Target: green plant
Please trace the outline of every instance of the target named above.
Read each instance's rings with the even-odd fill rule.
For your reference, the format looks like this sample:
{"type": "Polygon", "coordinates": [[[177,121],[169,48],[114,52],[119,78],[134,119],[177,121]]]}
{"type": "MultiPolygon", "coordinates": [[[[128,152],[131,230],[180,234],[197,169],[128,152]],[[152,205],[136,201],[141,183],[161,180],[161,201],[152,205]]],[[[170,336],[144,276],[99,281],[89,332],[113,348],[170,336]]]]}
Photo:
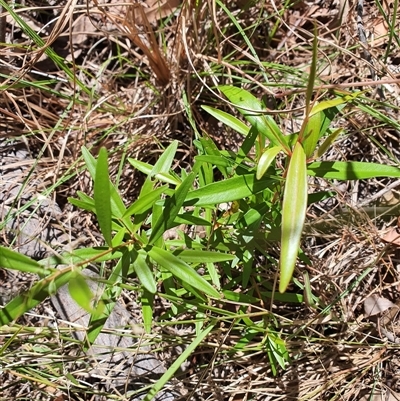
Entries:
{"type": "MultiPolygon", "coordinates": [[[[247,137],[244,142],[251,146],[255,142],[255,156],[250,158],[241,152],[235,157],[224,155],[225,163],[230,166],[239,161],[245,160],[256,167],[256,180],[263,180],[267,177],[278,179],[268,197],[257,200],[261,203],[254,205],[259,211],[264,204],[264,216],[260,218],[259,225],[263,225],[265,231],[279,225],[281,248],[279,265],[280,271],[279,292],[285,292],[292,278],[300,246],[300,242],[306,215],[307,205],[333,195],[332,193],[323,191],[309,195],[308,190],[307,176],[315,176],[328,179],[347,180],[366,179],[376,177],[400,177],[400,171],[398,167],[373,163],[330,161],[316,161],[330,148],[343,130],[331,128],[331,123],[347,104],[356,100],[363,92],[345,93],[337,93],[335,98],[319,102],[312,101],[317,62],[317,41],[315,38],[313,48],[313,59],[309,81],[306,93],[304,118],[300,131],[289,135],[284,134],[261,101],[243,89],[231,86],[219,86],[218,88],[250,124],[250,128],[235,117],[227,113],[208,106],[202,106],[206,111],[225,124],[247,137]],[[285,158],[282,169],[277,168],[274,162],[279,153],[284,153],[285,158]],[[275,215],[267,214],[270,209],[275,210],[275,215]]],[[[208,151],[210,155],[214,155],[216,150],[208,151]]]]}

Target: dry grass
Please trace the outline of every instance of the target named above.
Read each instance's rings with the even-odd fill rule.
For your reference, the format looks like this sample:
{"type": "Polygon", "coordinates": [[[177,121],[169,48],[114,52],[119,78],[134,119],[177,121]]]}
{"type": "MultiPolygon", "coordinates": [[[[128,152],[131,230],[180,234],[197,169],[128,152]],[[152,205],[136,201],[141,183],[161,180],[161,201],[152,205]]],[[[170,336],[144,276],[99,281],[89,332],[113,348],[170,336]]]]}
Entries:
{"type": "MultiPolygon", "coordinates": [[[[227,1],[225,5],[244,31],[239,30],[220,3],[184,2],[178,10],[162,19],[150,18],[142,4],[100,4],[96,0],[88,4],[78,1],[58,2],[55,7],[43,2],[18,8],[18,14],[40,34],[44,45],[34,44],[8,16],[6,44],[0,51],[2,82],[0,143],[9,147],[11,160],[0,164],[1,174],[18,169],[26,188],[45,192],[64,209],[59,222],[73,242],[83,232],[85,244],[96,244],[99,236],[90,217],[72,210],[65,199],[79,190],[89,192],[91,188],[84,170],[79,148],[85,144],[95,153],[104,145],[111,155],[111,174],[118,184],[127,203],[135,199],[143,179],[124,162],[130,156],[153,164],[166,145],[176,138],[181,142],[176,168],[189,166],[194,155],[192,142],[200,132],[210,135],[221,148],[236,150],[237,137],[203,112],[199,107],[206,103],[233,113],[231,106],[214,89],[217,84],[240,83],[258,97],[264,96],[277,121],[291,134],[300,125],[310,62],[313,23],[317,23],[321,56],[316,96],[326,98],[333,87],[343,89],[359,85],[369,88],[366,96],[376,113],[350,107],[339,123],[346,131],[327,158],[333,160],[357,160],[399,164],[398,91],[395,57],[383,59],[389,34],[370,48],[379,79],[393,82],[385,87],[385,99],[378,99],[375,92],[376,84],[365,86],[370,80],[370,63],[364,60],[356,29],[354,8],[338,10],[339,6],[309,5],[304,1],[283,10],[279,2],[252,3],[227,1]],[[70,78],[54,61],[47,50],[52,48],[69,62],[70,78]],[[32,161],[20,161],[15,150],[21,143],[27,150],[32,161]],[[36,69],[57,77],[52,83],[34,73],[36,69]]],[[[304,250],[313,263],[308,269],[314,294],[325,308],[322,312],[304,304],[290,304],[263,297],[276,273],[262,265],[256,267],[263,282],[258,283],[261,302],[248,308],[249,317],[258,322],[273,314],[273,326],[285,342],[292,362],[274,376],[264,348],[267,335],[258,334],[238,353],[232,351],[246,329],[233,321],[221,319],[221,323],[171,384],[188,400],[366,400],[370,394],[399,394],[397,383],[400,355],[398,344],[389,342],[364,315],[363,301],[373,293],[397,302],[400,279],[398,250],[381,241],[382,234],[398,214],[398,209],[381,216],[373,207],[386,206],[384,196],[393,196],[392,205],[398,205],[399,192],[389,179],[355,183],[330,183],[315,181],[316,187],[327,186],[338,192],[335,200],[317,205],[309,210],[304,250]]],[[[49,399],[58,401],[91,399],[93,391],[84,376],[85,364],[67,329],[50,325],[51,307],[46,303],[37,311],[11,327],[0,329],[0,400],[49,399]]],[[[184,331],[166,332],[161,324],[151,341],[167,364],[192,337],[191,325],[184,331]]],[[[382,28],[377,17],[366,22],[367,29],[382,28]]],[[[399,51],[398,44],[393,40],[392,55],[399,51]]],[[[296,276],[300,282],[304,280],[299,267],[296,276]]],[[[227,302],[222,308],[240,308],[227,302]]],[[[127,399],[122,395],[114,394],[112,399],[127,399]]],[[[369,7],[380,15],[372,2],[369,7]]],[[[271,259],[277,255],[271,246],[271,259]]]]}

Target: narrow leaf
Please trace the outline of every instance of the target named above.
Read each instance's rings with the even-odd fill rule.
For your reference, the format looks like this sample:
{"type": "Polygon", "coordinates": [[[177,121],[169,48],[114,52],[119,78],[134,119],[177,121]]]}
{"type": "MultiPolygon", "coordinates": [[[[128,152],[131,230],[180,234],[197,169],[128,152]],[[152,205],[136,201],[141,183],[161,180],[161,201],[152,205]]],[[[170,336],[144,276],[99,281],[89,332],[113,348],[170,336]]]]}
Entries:
{"type": "Polygon", "coordinates": [[[306,155],[300,143],[297,143],[289,164],[285,185],[282,209],[282,224],[281,243],[280,266],[280,276],[279,291],[283,294],[286,290],[292,277],[297,257],[306,214],[308,186],[307,184],[306,155]]]}
{"type": "Polygon", "coordinates": [[[270,178],[263,178],[257,181],[255,174],[237,176],[220,182],[212,183],[201,188],[190,192],[188,194],[185,201],[185,205],[191,205],[202,206],[218,204],[242,199],[255,194],[273,186],[276,181],[270,178]]]}
{"type": "Polygon", "coordinates": [[[343,128],[338,128],[340,129],[337,129],[327,137],[323,143],[317,148],[314,155],[314,159],[321,157],[332,145],[340,134],[343,132],[343,128]]]}
{"type": "Polygon", "coordinates": [[[218,88],[228,99],[231,102],[237,107],[237,109],[246,119],[253,126],[263,135],[268,138],[271,143],[276,146],[280,146],[287,152],[287,148],[286,141],[284,136],[271,116],[267,115],[262,103],[251,94],[243,89],[231,86],[219,86],[218,88]]]}
{"type": "Polygon", "coordinates": [[[198,290],[215,298],[220,298],[219,293],[202,277],[192,268],[178,257],[167,251],[153,246],[148,254],[154,261],[169,271],[175,276],[198,290]]]}
{"type": "Polygon", "coordinates": [[[154,294],[156,293],[156,283],[152,272],[146,260],[146,254],[141,252],[137,252],[132,250],[131,254],[133,267],[137,275],[137,276],[141,283],[146,289],[149,293],[154,294]]]}
{"type": "Polygon", "coordinates": [[[220,110],[207,106],[202,105],[201,107],[211,115],[226,125],[230,127],[239,133],[243,135],[247,135],[249,131],[249,127],[241,121],[239,120],[235,117],[230,114],[220,110]]]}
{"type": "Polygon", "coordinates": [[[58,271],[34,284],[27,292],[19,295],[13,299],[0,310],[0,326],[8,324],[22,316],[25,313],[35,307],[46,298],[54,293],[59,288],[65,284],[68,283],[71,277],[71,271],[69,267],[63,271],[58,271]]]}
{"type": "Polygon", "coordinates": [[[256,177],[258,180],[262,178],[279,152],[282,150],[282,147],[278,146],[267,149],[263,154],[262,154],[258,163],[256,177]]]}
{"type": "Polygon", "coordinates": [[[165,185],[160,187],[149,193],[143,196],[141,196],[128,208],[123,217],[130,216],[143,213],[151,209],[155,201],[159,199],[161,194],[169,187],[165,185]]]}
{"type": "Polygon", "coordinates": [[[144,290],[142,295],[141,297],[142,313],[144,326],[146,333],[150,334],[151,332],[152,323],[153,319],[154,299],[154,294],[144,290]]]}
{"type": "Polygon", "coordinates": [[[235,256],[231,254],[215,252],[214,251],[196,250],[191,250],[187,249],[185,250],[175,250],[174,255],[178,256],[182,260],[189,263],[214,263],[232,260],[235,259],[235,256]]]}
{"type": "Polygon", "coordinates": [[[314,152],[321,134],[321,126],[322,120],[324,116],[322,112],[312,115],[308,120],[306,125],[304,129],[304,135],[302,141],[302,143],[307,159],[311,157],[314,152]]]}
{"type": "Polygon", "coordinates": [[[90,313],[93,311],[92,302],[94,297],[86,280],[80,273],[75,271],[70,280],[68,286],[69,292],[71,296],[77,304],[90,313]]]}
{"type": "Polygon", "coordinates": [[[41,276],[51,274],[54,270],[46,268],[34,260],[22,254],[16,252],[4,247],[0,246],[0,266],[4,268],[21,271],[21,272],[37,274],[41,276]]]}
{"type": "Polygon", "coordinates": [[[363,162],[327,162],[318,162],[310,163],[307,167],[307,173],[312,176],[316,176],[325,178],[343,180],[351,180],[366,179],[380,177],[392,177],[396,178],[400,177],[400,168],[394,166],[390,166],[382,164],[363,162]]]}
{"type": "Polygon", "coordinates": [[[314,106],[310,114],[311,115],[318,113],[327,109],[334,108],[338,108],[336,107],[344,105],[347,103],[353,100],[364,93],[366,91],[360,91],[353,93],[348,93],[350,94],[344,96],[340,96],[330,100],[325,100],[315,105],[314,106]]]}
{"type": "Polygon", "coordinates": [[[192,186],[195,178],[195,174],[193,172],[188,175],[182,183],[176,190],[173,196],[166,200],[163,211],[161,215],[152,228],[151,237],[150,235],[149,244],[153,244],[161,237],[164,232],[173,226],[174,221],[183,205],[189,190],[192,186]]]}
{"type": "Polygon", "coordinates": [[[108,246],[112,247],[111,225],[112,227],[110,192],[110,182],[108,170],[107,153],[106,149],[103,146],[100,150],[98,160],[97,159],[96,172],[94,182],[94,198],[96,209],[96,214],[101,231],[108,246]]]}

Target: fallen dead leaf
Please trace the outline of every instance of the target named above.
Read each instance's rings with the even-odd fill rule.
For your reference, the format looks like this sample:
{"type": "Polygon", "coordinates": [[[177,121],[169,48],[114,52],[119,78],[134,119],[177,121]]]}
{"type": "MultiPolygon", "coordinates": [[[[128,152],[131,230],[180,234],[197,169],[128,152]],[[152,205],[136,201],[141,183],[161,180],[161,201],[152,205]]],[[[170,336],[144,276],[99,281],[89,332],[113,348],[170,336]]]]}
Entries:
{"type": "MultiPolygon", "coordinates": [[[[148,6],[144,9],[144,13],[149,23],[152,24],[163,18],[164,18],[172,14],[177,8],[181,4],[181,0],[147,0],[144,4],[148,6]]],[[[141,15],[138,15],[136,21],[139,25],[144,25],[146,22],[141,15]]]]}
{"type": "Polygon", "coordinates": [[[364,308],[365,316],[368,317],[376,315],[385,312],[386,310],[395,306],[395,304],[386,298],[380,297],[374,294],[373,296],[367,297],[364,301],[364,308]]]}

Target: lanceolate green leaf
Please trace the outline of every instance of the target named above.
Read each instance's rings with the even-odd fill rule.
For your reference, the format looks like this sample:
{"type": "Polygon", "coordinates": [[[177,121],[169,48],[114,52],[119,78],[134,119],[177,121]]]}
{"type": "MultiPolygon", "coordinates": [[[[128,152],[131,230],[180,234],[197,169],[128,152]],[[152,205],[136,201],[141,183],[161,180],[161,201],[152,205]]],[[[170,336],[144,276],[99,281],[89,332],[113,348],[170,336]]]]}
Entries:
{"type": "Polygon", "coordinates": [[[189,263],[214,263],[232,260],[236,257],[231,254],[222,253],[210,251],[200,250],[178,250],[173,253],[177,256],[182,260],[189,263]]]}
{"type": "Polygon", "coordinates": [[[94,198],[96,209],[96,213],[99,225],[107,245],[112,246],[111,228],[112,224],[111,212],[110,191],[110,181],[108,171],[107,152],[105,148],[101,148],[97,162],[96,169],[96,173],[94,183],[94,198]]]}
{"type": "Polygon", "coordinates": [[[41,265],[37,262],[22,254],[13,251],[7,248],[0,246],[0,266],[6,268],[16,270],[23,272],[37,274],[42,276],[47,275],[54,271],[53,269],[48,269],[41,265]]]}
{"type": "Polygon", "coordinates": [[[316,150],[313,158],[316,159],[322,156],[331,146],[335,141],[339,135],[343,132],[343,128],[338,128],[340,129],[337,129],[327,137],[324,141],[316,150]]]}
{"type": "Polygon", "coordinates": [[[39,281],[35,284],[26,292],[16,297],[0,310],[0,326],[8,324],[39,304],[46,298],[53,293],[64,284],[68,283],[71,277],[72,273],[70,269],[67,269],[63,271],[58,271],[39,281]]]}
{"type": "Polygon", "coordinates": [[[268,148],[261,156],[257,166],[257,170],[256,177],[258,180],[261,179],[277,155],[282,149],[283,148],[279,146],[275,146],[277,147],[268,148]]]}
{"type": "Polygon", "coordinates": [[[280,266],[280,276],[279,291],[282,293],[286,291],[292,277],[299,249],[301,237],[305,219],[307,203],[308,187],[307,183],[306,156],[304,150],[298,141],[295,148],[289,164],[285,185],[282,209],[282,222],[281,243],[280,266]]]}
{"type": "Polygon", "coordinates": [[[364,93],[364,91],[359,91],[354,93],[350,93],[347,95],[334,98],[334,99],[322,101],[314,106],[310,114],[312,115],[331,108],[338,108],[339,111],[346,103],[347,103],[353,100],[364,93]],[[343,106],[339,108],[338,106],[343,106]]]}
{"type": "Polygon", "coordinates": [[[133,266],[138,278],[143,286],[144,286],[149,293],[155,294],[156,290],[156,283],[152,272],[146,260],[146,256],[145,252],[139,252],[139,253],[132,249],[131,255],[133,262],[133,266]]]}
{"type": "Polygon", "coordinates": [[[229,86],[219,86],[218,88],[228,99],[231,102],[237,107],[237,109],[246,119],[253,126],[263,135],[268,138],[271,143],[276,146],[280,146],[287,151],[286,139],[271,116],[267,115],[265,109],[260,101],[248,92],[240,88],[229,86]]]}
{"type": "Polygon", "coordinates": [[[263,178],[257,181],[255,174],[238,176],[219,182],[212,183],[201,188],[188,193],[185,202],[186,205],[192,205],[201,206],[212,205],[242,199],[262,191],[273,186],[276,181],[270,178],[263,178]]]}
{"type": "Polygon", "coordinates": [[[358,162],[329,162],[318,162],[310,163],[307,167],[307,173],[312,176],[316,176],[325,178],[343,180],[351,180],[366,179],[378,177],[392,177],[396,178],[400,177],[400,168],[376,163],[358,162]]]}
{"type": "Polygon", "coordinates": [[[306,125],[304,129],[304,135],[302,141],[303,148],[306,154],[306,159],[310,158],[313,154],[317,144],[320,137],[321,126],[322,118],[324,117],[322,112],[312,115],[308,120],[306,125]]]}
{"type": "Polygon", "coordinates": [[[152,191],[153,189],[153,185],[152,178],[158,175],[163,173],[168,175],[170,169],[174,160],[176,152],[178,145],[178,141],[175,140],[164,150],[160,157],[154,165],[149,172],[148,169],[149,165],[145,163],[136,161],[133,159],[128,159],[133,166],[136,167],[141,171],[148,175],[148,176],[140,191],[140,197],[152,191]],[[139,168],[140,164],[141,168],[139,168]]]}
{"type": "Polygon", "coordinates": [[[195,178],[195,174],[193,172],[186,177],[186,178],[182,183],[176,190],[174,194],[171,198],[167,199],[164,206],[163,212],[152,228],[152,232],[149,241],[150,244],[154,244],[162,235],[165,231],[173,226],[174,221],[180,210],[185,200],[187,194],[189,190],[192,186],[195,178]]]}
{"type": "Polygon", "coordinates": [[[152,208],[155,201],[159,199],[161,194],[169,187],[165,185],[154,190],[136,200],[125,212],[124,217],[133,215],[143,213],[152,208]]]}
{"type": "Polygon", "coordinates": [[[91,313],[93,311],[92,302],[94,297],[86,280],[80,272],[74,271],[74,273],[70,279],[68,285],[68,289],[71,296],[77,304],[87,311],[91,313]]]}
{"type": "Polygon", "coordinates": [[[175,276],[198,290],[212,297],[219,298],[219,293],[202,277],[192,268],[182,260],[169,252],[163,249],[153,246],[148,254],[154,261],[169,271],[175,276]]]}
{"type": "Polygon", "coordinates": [[[250,128],[248,126],[238,119],[230,114],[220,110],[207,106],[202,105],[202,108],[218,120],[243,135],[247,135],[249,131],[250,128]]]}

